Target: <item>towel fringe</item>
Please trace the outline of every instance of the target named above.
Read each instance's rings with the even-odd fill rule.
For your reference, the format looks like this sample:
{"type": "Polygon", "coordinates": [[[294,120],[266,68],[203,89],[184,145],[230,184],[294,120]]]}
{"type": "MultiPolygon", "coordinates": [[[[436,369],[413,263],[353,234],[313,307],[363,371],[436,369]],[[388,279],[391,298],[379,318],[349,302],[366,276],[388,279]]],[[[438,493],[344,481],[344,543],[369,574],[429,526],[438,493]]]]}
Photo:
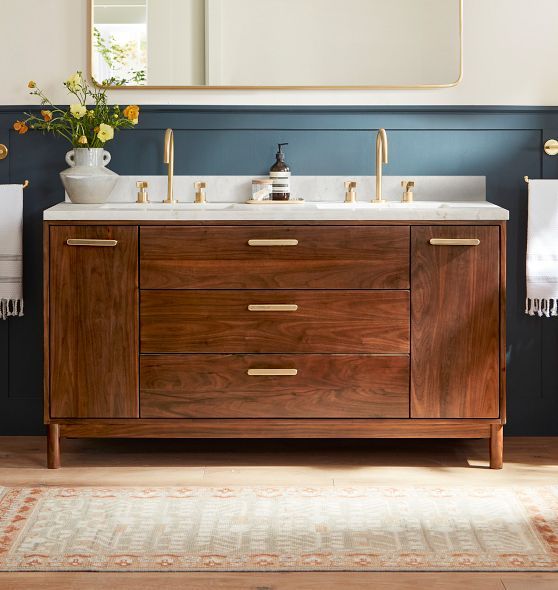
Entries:
{"type": "Polygon", "coordinates": [[[544,317],[558,316],[558,299],[540,299],[526,298],[526,306],[525,313],[531,316],[539,315],[539,317],[546,316],[544,317]]]}
{"type": "Polygon", "coordinates": [[[0,319],[4,320],[11,316],[18,316],[20,317],[24,315],[23,310],[23,299],[7,299],[3,298],[5,299],[0,299],[0,319]]]}

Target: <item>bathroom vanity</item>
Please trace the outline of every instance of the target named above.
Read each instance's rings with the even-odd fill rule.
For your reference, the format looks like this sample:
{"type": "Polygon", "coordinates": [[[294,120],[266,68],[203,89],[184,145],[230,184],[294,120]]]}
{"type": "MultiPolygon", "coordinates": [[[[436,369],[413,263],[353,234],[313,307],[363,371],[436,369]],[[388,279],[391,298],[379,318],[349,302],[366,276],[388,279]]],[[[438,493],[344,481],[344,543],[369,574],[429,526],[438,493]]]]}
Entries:
{"type": "Polygon", "coordinates": [[[49,431],[48,464],[52,469],[60,466],[60,437],[143,437],[346,438],[354,437],[489,438],[491,468],[501,468],[505,419],[505,248],[507,211],[485,202],[352,207],[343,204],[254,207],[247,205],[197,206],[60,204],[44,212],[45,420],[49,431]]]}

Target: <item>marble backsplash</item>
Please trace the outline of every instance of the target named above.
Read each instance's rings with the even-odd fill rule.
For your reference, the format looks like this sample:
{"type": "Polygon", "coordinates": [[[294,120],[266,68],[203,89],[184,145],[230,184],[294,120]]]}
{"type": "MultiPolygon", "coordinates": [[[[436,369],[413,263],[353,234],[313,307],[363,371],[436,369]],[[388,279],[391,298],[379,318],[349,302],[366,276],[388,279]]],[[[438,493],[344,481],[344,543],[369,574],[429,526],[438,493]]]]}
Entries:
{"type": "MultiPolygon", "coordinates": [[[[391,201],[400,201],[403,192],[401,180],[415,180],[414,196],[416,201],[486,201],[486,176],[384,176],[383,183],[384,199],[391,201]]],[[[344,184],[345,180],[356,180],[358,185],[357,190],[357,201],[370,201],[375,196],[375,176],[342,177],[338,176],[293,176],[291,180],[291,193],[293,198],[302,198],[308,201],[343,201],[345,192],[344,184]]],[[[243,202],[250,198],[252,176],[174,176],[174,196],[180,202],[194,202],[194,182],[203,181],[207,183],[206,196],[208,202],[243,202]]],[[[162,201],[166,197],[167,187],[167,176],[121,176],[109,198],[110,202],[132,202],[136,200],[137,191],[136,183],[139,179],[149,182],[148,194],[152,202],[162,201]]]]}

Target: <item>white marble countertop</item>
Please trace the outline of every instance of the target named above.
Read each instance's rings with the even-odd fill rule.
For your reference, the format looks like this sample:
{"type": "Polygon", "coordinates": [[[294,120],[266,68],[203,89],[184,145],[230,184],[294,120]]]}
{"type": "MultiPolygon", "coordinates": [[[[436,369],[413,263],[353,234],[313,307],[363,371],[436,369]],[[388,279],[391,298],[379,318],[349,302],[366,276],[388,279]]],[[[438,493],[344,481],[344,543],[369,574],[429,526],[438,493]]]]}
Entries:
{"type": "Polygon", "coordinates": [[[53,221],[201,221],[388,221],[441,221],[445,220],[466,221],[500,221],[509,219],[509,211],[485,201],[452,202],[418,201],[411,204],[396,202],[388,202],[384,204],[375,204],[364,202],[353,204],[329,202],[306,202],[302,204],[277,204],[255,205],[236,203],[210,203],[202,205],[191,203],[178,203],[174,205],[159,203],[142,204],[115,202],[96,205],[83,205],[64,202],[45,210],[42,219],[53,221]]]}

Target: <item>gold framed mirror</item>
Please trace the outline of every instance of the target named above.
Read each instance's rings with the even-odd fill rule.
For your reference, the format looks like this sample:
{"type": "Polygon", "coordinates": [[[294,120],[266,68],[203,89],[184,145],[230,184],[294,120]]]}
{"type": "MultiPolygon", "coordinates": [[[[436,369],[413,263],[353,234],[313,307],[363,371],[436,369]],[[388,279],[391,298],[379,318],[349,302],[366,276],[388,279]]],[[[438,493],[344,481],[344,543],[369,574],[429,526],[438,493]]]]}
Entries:
{"type": "Polygon", "coordinates": [[[459,84],[463,73],[463,0],[308,0],[89,0],[88,72],[97,85],[114,88],[169,89],[380,89],[384,90],[448,88],[459,84]]]}

